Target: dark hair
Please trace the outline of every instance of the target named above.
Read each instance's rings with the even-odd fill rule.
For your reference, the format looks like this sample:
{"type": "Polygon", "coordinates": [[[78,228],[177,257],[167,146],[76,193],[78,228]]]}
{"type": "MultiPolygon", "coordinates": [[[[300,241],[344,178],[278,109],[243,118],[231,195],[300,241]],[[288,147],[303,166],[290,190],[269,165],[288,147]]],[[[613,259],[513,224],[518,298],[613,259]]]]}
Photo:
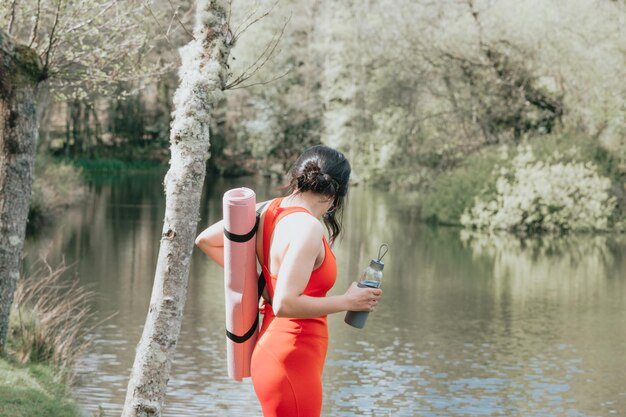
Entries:
{"type": "Polygon", "coordinates": [[[330,234],[331,245],[340,234],[342,229],[341,221],[345,204],[344,200],[348,191],[348,185],[351,168],[349,162],[341,152],[323,145],[316,145],[305,150],[300,156],[291,170],[291,178],[289,186],[291,192],[302,192],[311,191],[333,199],[333,204],[323,218],[324,223],[330,234]]]}

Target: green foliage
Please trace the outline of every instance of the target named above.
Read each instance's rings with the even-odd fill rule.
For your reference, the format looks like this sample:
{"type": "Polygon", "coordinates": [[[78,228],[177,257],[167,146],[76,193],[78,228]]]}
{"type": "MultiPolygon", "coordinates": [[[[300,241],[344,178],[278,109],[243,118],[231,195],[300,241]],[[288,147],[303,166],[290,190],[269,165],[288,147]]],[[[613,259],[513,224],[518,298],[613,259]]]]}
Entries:
{"type": "Polygon", "coordinates": [[[59,371],[50,366],[39,364],[20,365],[7,358],[0,358],[0,416],[29,417],[35,416],[42,417],[79,417],[83,416],[80,409],[69,396],[69,391],[59,371]]]}
{"type": "MultiPolygon", "coordinates": [[[[344,151],[352,162],[355,179],[409,191],[424,190],[440,172],[458,167],[466,157],[495,144],[513,144],[569,132],[606,144],[608,151],[596,146],[588,148],[607,155],[583,156],[582,161],[606,158],[598,167],[601,173],[612,178],[626,171],[626,129],[624,106],[626,68],[623,64],[622,17],[626,12],[625,3],[575,0],[565,9],[550,1],[537,8],[529,1],[503,0],[485,8],[474,2],[418,2],[411,0],[365,2],[353,0],[304,2],[282,0],[277,8],[274,0],[261,0],[253,4],[233,4],[230,28],[236,41],[228,62],[232,81],[251,76],[226,95],[218,110],[211,110],[212,169],[223,174],[284,172],[304,147],[321,142],[344,151]]],[[[168,72],[179,60],[175,47],[190,40],[176,20],[190,27],[192,1],[178,2],[175,20],[168,2],[158,1],[141,5],[148,13],[135,13],[136,4],[110,6],[109,1],[66,1],[52,62],[62,67],[51,80],[52,95],[67,99],[70,110],[68,121],[57,111],[56,132],[49,132],[57,152],[70,156],[86,154],[93,158],[144,159],[142,150],[150,142],[165,148],[168,136],[172,92],[179,81],[168,72]],[[144,82],[144,76],[158,76],[158,83],[144,82]],[[157,59],[147,56],[150,49],[159,53],[157,59]],[[159,31],[167,26],[167,43],[159,31]],[[117,30],[117,26],[142,30],[117,30]],[[84,102],[72,105],[75,97],[84,102]]],[[[0,22],[8,23],[12,4],[18,4],[13,36],[27,43],[32,27],[29,12],[36,9],[36,0],[0,3],[0,22]]],[[[42,23],[33,45],[42,57],[55,5],[42,3],[42,23]]],[[[626,207],[626,196],[620,199],[619,182],[613,182],[620,207],[626,207]]],[[[543,152],[535,147],[538,159],[543,152]]]]}
{"type": "Polygon", "coordinates": [[[127,3],[122,10],[120,6],[111,7],[110,2],[102,0],[67,0],[56,2],[45,2],[33,0],[0,2],[0,24],[17,43],[28,45],[41,57],[43,78],[49,78],[49,85],[54,96],[63,100],[67,98],[84,98],[93,94],[108,94],[111,86],[116,84],[120,79],[138,79],[173,69],[173,63],[157,62],[149,58],[158,37],[159,25],[155,25],[153,19],[166,19],[171,12],[169,6],[151,7],[150,13],[146,13],[146,6],[135,3],[127,3]]]}
{"type": "Polygon", "coordinates": [[[568,133],[549,135],[536,138],[531,142],[534,155],[540,161],[546,162],[557,157],[559,162],[566,163],[589,162],[595,165],[599,175],[609,178],[611,182],[610,194],[616,197],[616,208],[609,223],[616,225],[626,220],[626,177],[626,167],[621,160],[619,154],[609,150],[598,141],[586,135],[568,132],[568,133]]]}
{"type": "MultiPolygon", "coordinates": [[[[502,170],[511,173],[514,169],[514,160],[509,158],[509,154],[517,152],[515,147],[511,149],[507,146],[494,146],[484,148],[468,157],[453,168],[442,171],[429,170],[425,175],[434,177],[419,201],[422,219],[443,224],[461,224],[461,214],[473,208],[476,197],[483,201],[496,200],[498,195],[497,183],[502,170]]],[[[534,161],[540,164],[549,165],[557,163],[571,167],[592,164],[599,177],[607,178],[609,186],[608,192],[610,196],[614,197],[615,207],[608,220],[608,224],[620,229],[626,218],[625,201],[623,184],[626,178],[626,173],[620,166],[619,159],[596,141],[579,134],[553,134],[536,138],[531,142],[534,161]]],[[[582,179],[583,177],[571,176],[572,182],[582,179]]],[[[568,171],[568,175],[577,175],[568,171]]],[[[540,178],[539,183],[545,180],[540,178]]]]}
{"type": "Polygon", "coordinates": [[[242,38],[233,52],[239,62],[254,60],[254,55],[280,29],[281,19],[291,8],[295,21],[289,24],[281,42],[281,54],[263,69],[263,78],[268,79],[290,68],[294,73],[230,102],[236,110],[229,123],[238,133],[238,146],[256,149],[251,156],[265,158],[268,150],[285,149],[285,154],[298,153],[307,143],[291,146],[280,118],[286,114],[290,118],[307,113],[320,123],[318,132],[322,142],[345,152],[351,160],[356,178],[380,185],[413,190],[429,185],[429,176],[456,167],[468,155],[473,155],[483,147],[499,143],[517,144],[527,138],[541,138],[562,132],[577,131],[583,137],[599,137],[614,144],[610,152],[625,155],[623,119],[624,72],[619,28],[625,5],[617,2],[605,2],[600,5],[586,0],[575,0],[575,6],[563,12],[554,2],[537,9],[529,2],[502,1],[487,8],[476,7],[470,2],[445,3],[398,0],[390,8],[388,2],[318,2],[314,7],[288,0],[284,11],[274,12],[253,37],[242,38]],[[246,126],[263,128],[246,133],[246,126]],[[556,42],[542,42],[547,36],[556,42]],[[524,10],[513,16],[511,10],[524,10]],[[261,96],[264,106],[256,105],[261,96]]]}
{"type": "Polygon", "coordinates": [[[477,197],[472,207],[465,211],[461,217],[461,223],[467,227],[492,230],[506,230],[524,233],[543,232],[588,231],[602,231],[607,229],[617,201],[610,193],[611,181],[606,177],[599,175],[595,165],[588,162],[562,162],[560,153],[555,153],[545,162],[536,159],[530,146],[521,147],[510,168],[502,167],[494,172],[497,176],[495,198],[477,197]]]}
{"type": "Polygon", "coordinates": [[[496,164],[504,162],[502,158],[502,149],[491,147],[469,157],[454,169],[438,174],[420,202],[421,217],[429,221],[444,224],[458,225],[462,214],[472,203],[474,198],[485,190],[493,188],[494,184],[492,172],[496,164]]]}

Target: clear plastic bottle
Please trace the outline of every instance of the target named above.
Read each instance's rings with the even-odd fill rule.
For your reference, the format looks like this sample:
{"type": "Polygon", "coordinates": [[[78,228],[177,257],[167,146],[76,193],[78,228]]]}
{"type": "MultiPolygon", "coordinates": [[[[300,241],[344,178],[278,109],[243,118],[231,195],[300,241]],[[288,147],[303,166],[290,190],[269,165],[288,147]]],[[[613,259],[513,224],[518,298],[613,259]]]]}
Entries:
{"type": "MultiPolygon", "coordinates": [[[[368,266],[361,275],[357,284],[360,287],[379,288],[382,283],[384,264],[381,259],[388,252],[388,246],[384,244],[380,246],[378,259],[372,259],[368,266]],[[385,251],[380,255],[384,247],[385,251]]],[[[345,316],[344,321],[351,326],[358,328],[363,328],[369,315],[369,311],[348,311],[345,316]]]]}

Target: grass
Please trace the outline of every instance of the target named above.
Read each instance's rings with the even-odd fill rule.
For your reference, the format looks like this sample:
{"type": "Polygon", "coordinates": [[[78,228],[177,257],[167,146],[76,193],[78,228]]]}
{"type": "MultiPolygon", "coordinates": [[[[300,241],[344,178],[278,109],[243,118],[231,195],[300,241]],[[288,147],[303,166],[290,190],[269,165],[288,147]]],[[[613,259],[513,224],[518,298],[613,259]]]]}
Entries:
{"type": "Polygon", "coordinates": [[[64,263],[54,268],[42,260],[31,276],[19,280],[15,294],[10,321],[5,356],[0,358],[0,417],[47,417],[76,417],[85,415],[70,397],[69,387],[73,378],[73,370],[77,360],[91,344],[91,329],[86,324],[92,318],[91,300],[95,294],[80,286],[76,278],[70,280],[65,276],[68,268],[64,263]]]}
{"type": "Polygon", "coordinates": [[[0,358],[0,416],[13,417],[79,417],[84,416],[77,404],[69,397],[69,390],[63,381],[63,377],[53,366],[42,364],[20,364],[7,358],[0,358]]]}
{"type": "Polygon", "coordinates": [[[64,275],[68,268],[63,263],[54,269],[42,260],[33,274],[29,277],[18,281],[11,312],[7,350],[20,363],[48,363],[66,371],[67,375],[71,377],[71,372],[77,360],[91,344],[90,331],[86,323],[94,316],[90,305],[94,293],[80,286],[77,279],[66,279],[64,275]]]}

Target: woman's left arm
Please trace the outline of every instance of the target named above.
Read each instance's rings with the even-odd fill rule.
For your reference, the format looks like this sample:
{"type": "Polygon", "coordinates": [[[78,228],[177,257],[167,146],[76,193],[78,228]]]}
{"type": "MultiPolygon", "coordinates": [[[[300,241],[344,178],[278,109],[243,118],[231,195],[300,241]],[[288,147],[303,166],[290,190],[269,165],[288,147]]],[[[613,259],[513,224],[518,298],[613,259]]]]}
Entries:
{"type": "Polygon", "coordinates": [[[223,221],[219,221],[206,229],[197,236],[195,243],[199,248],[218,264],[223,267],[224,265],[224,230],[223,221]]]}
{"type": "Polygon", "coordinates": [[[314,297],[303,294],[312,272],[321,245],[323,234],[322,225],[310,215],[302,213],[295,213],[282,220],[279,226],[282,232],[288,234],[290,242],[285,252],[279,269],[272,307],[277,317],[306,318],[318,317],[347,310],[360,311],[372,311],[382,293],[381,289],[367,288],[358,288],[354,282],[345,294],[325,297],[314,297]]]}

